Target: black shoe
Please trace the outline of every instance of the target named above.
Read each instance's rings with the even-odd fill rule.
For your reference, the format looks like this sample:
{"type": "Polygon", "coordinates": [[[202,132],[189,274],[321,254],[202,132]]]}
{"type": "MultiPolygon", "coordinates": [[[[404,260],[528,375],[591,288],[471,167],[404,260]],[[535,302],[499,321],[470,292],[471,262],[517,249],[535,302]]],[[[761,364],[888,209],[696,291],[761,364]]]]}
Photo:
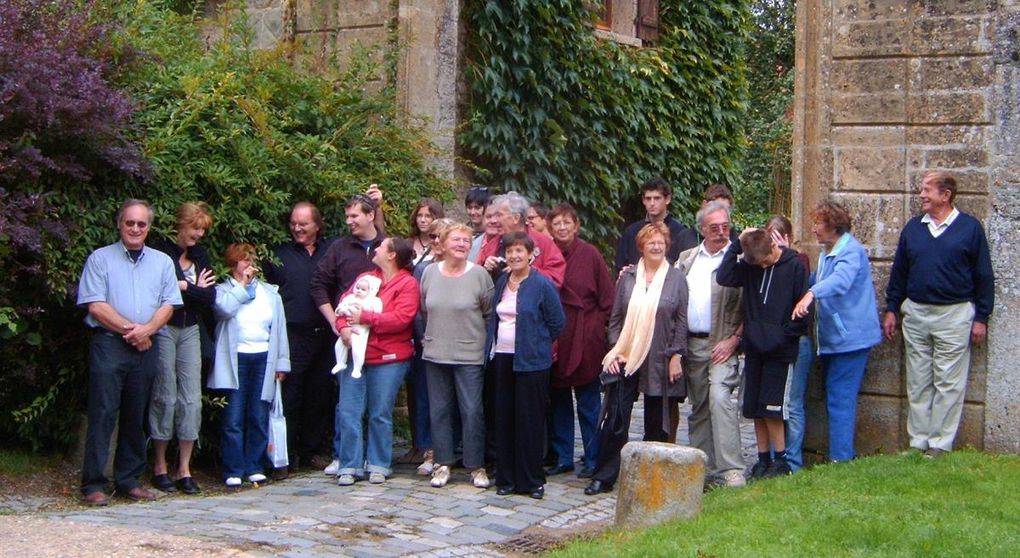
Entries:
{"type": "Polygon", "coordinates": [[[504,496],[509,495],[514,493],[514,488],[509,486],[504,486],[502,487],[498,487],[496,493],[499,496],[504,496]]]}
{"type": "Polygon", "coordinates": [[[274,482],[277,481],[282,481],[288,479],[290,475],[289,467],[282,467],[280,468],[274,468],[270,476],[274,482]]]}
{"type": "Polygon", "coordinates": [[[530,492],[529,496],[534,499],[543,499],[544,495],[544,486],[541,486],[531,492],[530,492]]]}
{"type": "Polygon", "coordinates": [[[573,464],[560,464],[546,470],[546,476],[553,476],[570,472],[574,472],[574,468],[573,464]]]}
{"type": "Polygon", "coordinates": [[[183,494],[192,495],[198,494],[202,491],[190,475],[189,477],[182,477],[176,481],[176,486],[183,494]]]}
{"type": "Polygon", "coordinates": [[[750,473],[749,480],[753,481],[762,479],[771,464],[759,461],[752,467],[750,473]]]}
{"type": "Polygon", "coordinates": [[[771,463],[768,467],[761,478],[771,478],[783,476],[788,476],[792,474],[792,470],[788,463],[785,459],[777,459],[771,463]]]}
{"type": "Polygon", "coordinates": [[[612,491],[613,485],[608,483],[605,483],[599,480],[592,480],[590,484],[584,490],[585,495],[595,495],[601,493],[607,493],[612,491]]]}
{"type": "Polygon", "coordinates": [[[167,474],[162,474],[158,475],[154,475],[151,480],[152,486],[160,491],[169,493],[176,492],[177,489],[174,483],[167,474]]]}
{"type": "Polygon", "coordinates": [[[578,478],[585,479],[592,478],[595,470],[591,467],[584,467],[577,475],[578,478]]]}

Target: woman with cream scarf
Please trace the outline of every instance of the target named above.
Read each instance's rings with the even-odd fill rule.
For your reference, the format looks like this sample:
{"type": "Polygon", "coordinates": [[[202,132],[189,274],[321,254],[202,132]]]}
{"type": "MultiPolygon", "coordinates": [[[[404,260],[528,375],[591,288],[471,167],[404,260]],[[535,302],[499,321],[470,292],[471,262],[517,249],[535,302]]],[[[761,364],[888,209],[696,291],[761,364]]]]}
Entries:
{"type": "Polygon", "coordinates": [[[591,482],[584,492],[589,495],[611,491],[619,473],[621,448],[627,443],[632,408],[639,392],[645,394],[644,441],[667,441],[670,422],[665,398],[682,401],[686,394],[685,384],[682,380],[682,359],[686,351],[688,290],[684,274],[671,266],[666,260],[670,242],[669,230],[663,223],[654,223],[641,228],[635,240],[641,257],[637,265],[622,272],[617,285],[616,296],[609,323],[608,342],[612,347],[603,360],[603,383],[605,387],[602,416],[599,427],[599,456],[591,482]]]}

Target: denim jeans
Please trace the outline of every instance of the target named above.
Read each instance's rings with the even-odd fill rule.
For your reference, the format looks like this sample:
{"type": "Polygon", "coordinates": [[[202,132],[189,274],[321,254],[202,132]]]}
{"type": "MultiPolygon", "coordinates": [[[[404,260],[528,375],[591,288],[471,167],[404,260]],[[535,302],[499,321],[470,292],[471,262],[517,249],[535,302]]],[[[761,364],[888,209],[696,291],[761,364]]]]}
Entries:
{"type": "Polygon", "coordinates": [[[434,446],[432,440],[428,388],[425,362],[418,353],[412,361],[407,381],[413,395],[413,414],[410,418],[414,426],[414,438],[412,442],[413,447],[420,449],[430,449],[434,446]]]}
{"type": "Polygon", "coordinates": [[[482,365],[441,364],[426,362],[434,454],[435,462],[440,465],[451,465],[455,462],[454,449],[455,409],[459,408],[463,435],[463,461],[465,468],[474,469],[483,465],[485,449],[485,431],[483,403],[483,392],[484,374],[482,365]]]}
{"type": "Polygon", "coordinates": [[[787,404],[788,418],[786,424],[786,460],[794,472],[803,467],[803,442],[805,434],[806,421],[805,408],[805,396],[808,378],[812,363],[814,352],[813,341],[808,335],[800,336],[798,358],[793,368],[787,404]]]}
{"type": "Polygon", "coordinates": [[[338,473],[361,476],[366,472],[377,472],[389,476],[391,472],[393,428],[392,417],[397,394],[410,366],[410,359],[405,361],[383,364],[365,364],[360,378],[353,378],[348,370],[340,372],[340,401],[338,407],[338,422],[341,433],[338,454],[340,466],[338,473]]]}
{"type": "Polygon", "coordinates": [[[826,371],[826,402],[829,421],[829,458],[833,461],[847,461],[855,458],[854,443],[857,397],[867,364],[870,348],[850,352],[821,355],[821,361],[826,371]]]}
{"type": "Polygon", "coordinates": [[[261,397],[263,382],[266,373],[266,361],[268,353],[237,353],[238,390],[225,390],[228,405],[224,408],[222,419],[221,456],[223,464],[223,477],[245,477],[258,473],[264,473],[267,462],[269,402],[263,401],[261,397]]]}
{"type": "Polygon", "coordinates": [[[600,383],[597,379],[588,384],[571,388],[550,388],[550,404],[551,444],[558,457],[558,465],[573,466],[575,441],[574,432],[574,396],[577,401],[577,418],[581,433],[586,467],[593,468],[596,462],[598,445],[597,430],[597,422],[601,406],[600,383]]]}

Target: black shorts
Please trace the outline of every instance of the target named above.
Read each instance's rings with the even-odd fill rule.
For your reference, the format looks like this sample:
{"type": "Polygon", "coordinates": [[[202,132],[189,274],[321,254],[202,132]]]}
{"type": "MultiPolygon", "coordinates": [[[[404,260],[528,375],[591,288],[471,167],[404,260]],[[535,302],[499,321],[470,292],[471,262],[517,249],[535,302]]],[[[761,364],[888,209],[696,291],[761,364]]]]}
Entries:
{"type": "Polygon", "coordinates": [[[771,418],[783,420],[787,420],[786,403],[789,391],[789,380],[792,363],[766,359],[754,354],[745,354],[743,401],[742,411],[745,418],[771,418]]]}

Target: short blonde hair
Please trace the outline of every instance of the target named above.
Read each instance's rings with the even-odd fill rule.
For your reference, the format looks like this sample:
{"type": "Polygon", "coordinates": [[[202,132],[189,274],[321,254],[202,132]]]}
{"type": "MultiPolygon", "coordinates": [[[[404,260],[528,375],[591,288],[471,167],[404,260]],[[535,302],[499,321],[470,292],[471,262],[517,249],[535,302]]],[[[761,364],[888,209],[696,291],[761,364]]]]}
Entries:
{"type": "Polygon", "coordinates": [[[469,226],[463,223],[455,222],[440,233],[440,244],[445,244],[449,237],[449,235],[456,231],[464,232],[468,234],[469,238],[473,236],[474,230],[469,226]]]}
{"type": "Polygon", "coordinates": [[[228,268],[234,268],[240,260],[247,260],[253,262],[256,260],[256,249],[254,245],[247,243],[231,243],[225,251],[224,258],[226,264],[228,268]]]}
{"type": "Polygon", "coordinates": [[[635,238],[636,247],[639,253],[643,255],[643,249],[645,244],[649,241],[652,236],[657,234],[663,236],[666,246],[666,252],[668,252],[671,244],[671,236],[668,226],[663,223],[649,223],[640,229],[635,238]]]}
{"type": "Polygon", "coordinates": [[[177,207],[176,214],[176,222],[177,230],[179,231],[185,228],[193,228],[208,229],[212,223],[212,218],[210,214],[210,208],[205,202],[186,202],[177,207]]]}

